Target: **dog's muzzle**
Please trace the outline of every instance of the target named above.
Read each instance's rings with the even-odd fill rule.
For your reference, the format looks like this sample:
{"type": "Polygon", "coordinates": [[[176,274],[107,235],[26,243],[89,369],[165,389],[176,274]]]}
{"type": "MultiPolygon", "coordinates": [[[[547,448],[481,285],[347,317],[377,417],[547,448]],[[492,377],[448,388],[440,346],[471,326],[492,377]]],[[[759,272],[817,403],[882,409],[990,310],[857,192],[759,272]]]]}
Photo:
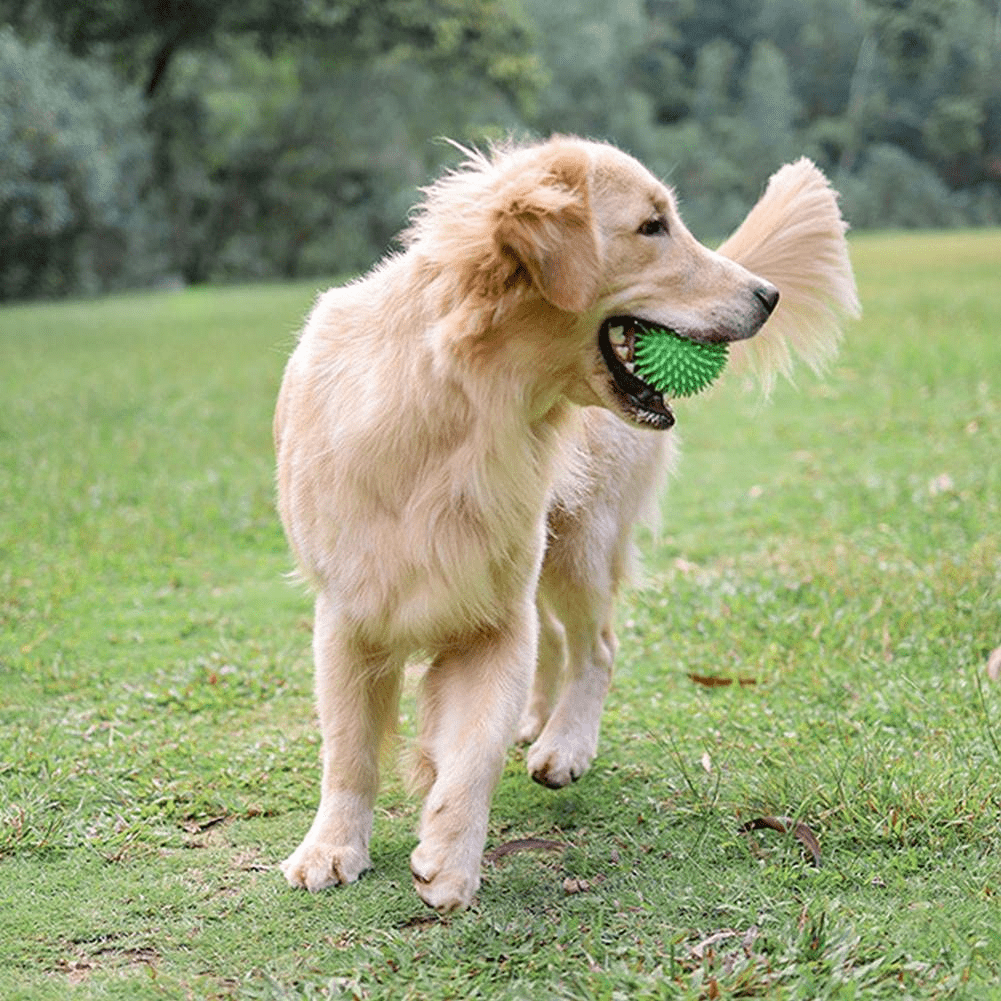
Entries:
{"type": "Polygon", "coordinates": [[[612,377],[611,387],[624,411],[636,422],[655,430],[667,430],[675,424],[674,414],[661,393],[636,375],[634,360],[636,319],[629,317],[617,316],[606,319],[599,330],[598,343],[602,357],[612,377]]]}

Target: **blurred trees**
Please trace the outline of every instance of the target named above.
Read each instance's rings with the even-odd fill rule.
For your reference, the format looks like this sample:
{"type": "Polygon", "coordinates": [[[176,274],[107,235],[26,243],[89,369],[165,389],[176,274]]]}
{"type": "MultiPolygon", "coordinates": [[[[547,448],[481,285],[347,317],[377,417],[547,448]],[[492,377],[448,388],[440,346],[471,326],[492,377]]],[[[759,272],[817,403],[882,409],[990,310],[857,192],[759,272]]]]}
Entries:
{"type": "Polygon", "coordinates": [[[387,249],[422,183],[457,156],[439,137],[480,144],[493,138],[561,131],[608,139],[631,150],[679,189],[687,220],[703,238],[720,237],[735,225],[779,163],[804,153],[816,159],[842,191],[845,211],[856,227],[1001,224],[1001,2],[997,0],[625,0],[613,5],[594,0],[298,0],[0,0],[0,169],[0,298],[92,291],[172,277],[186,282],[344,273],[363,268],[387,249]]]}
{"type": "Polygon", "coordinates": [[[100,63],[75,59],[48,41],[25,45],[8,28],[0,32],[0,299],[58,295],[101,290],[106,275],[114,275],[120,285],[150,281],[165,262],[156,255],[157,225],[154,201],[145,197],[150,141],[144,127],[144,106],[140,93],[127,87],[100,63]]]}
{"type": "MultiPolygon", "coordinates": [[[[426,149],[437,134],[475,134],[477,123],[514,125],[516,108],[538,88],[541,76],[527,27],[498,0],[175,0],[169,3],[121,0],[0,0],[0,13],[23,39],[43,39],[42,53],[69,53],[119,77],[123,91],[142,93],[148,163],[143,167],[144,201],[159,208],[162,254],[169,262],[169,272],[187,282],[234,277],[295,276],[305,271],[344,272],[367,264],[401,224],[414,189],[434,166],[426,149]]],[[[102,284],[110,288],[126,277],[110,271],[102,284]]]]}

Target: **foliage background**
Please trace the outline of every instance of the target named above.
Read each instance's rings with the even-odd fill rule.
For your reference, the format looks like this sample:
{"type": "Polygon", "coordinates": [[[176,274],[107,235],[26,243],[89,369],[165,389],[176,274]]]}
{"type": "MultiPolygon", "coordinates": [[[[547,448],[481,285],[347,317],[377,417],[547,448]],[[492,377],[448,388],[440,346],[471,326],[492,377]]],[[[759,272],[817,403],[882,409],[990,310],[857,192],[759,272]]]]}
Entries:
{"type": "Polygon", "coordinates": [[[544,0],[212,0],[154,5],[138,0],[0,0],[0,299],[76,294],[134,285],[341,274],[366,267],[390,246],[423,182],[459,156],[440,137],[471,143],[561,131],[608,139],[632,151],[678,188],[689,224],[704,240],[723,236],[735,225],[778,164],[804,153],[814,158],[838,186],[854,228],[989,225],[1001,222],[1001,4],[994,0],[629,0],[557,4],[544,0]]]}

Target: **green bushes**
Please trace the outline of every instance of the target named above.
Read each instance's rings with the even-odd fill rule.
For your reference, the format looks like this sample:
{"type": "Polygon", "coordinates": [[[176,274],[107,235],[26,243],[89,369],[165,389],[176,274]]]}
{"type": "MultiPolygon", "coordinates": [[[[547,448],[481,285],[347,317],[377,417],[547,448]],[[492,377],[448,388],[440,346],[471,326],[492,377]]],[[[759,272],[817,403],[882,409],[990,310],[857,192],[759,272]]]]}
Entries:
{"type": "Polygon", "coordinates": [[[148,280],[157,269],[157,226],[148,193],[149,140],[143,124],[144,107],[140,96],[99,63],[72,58],[48,41],[24,44],[9,29],[0,31],[0,244],[0,299],[99,291],[148,280]]]}
{"type": "Polygon", "coordinates": [[[475,145],[509,134],[576,133],[621,144],[677,187],[691,229],[710,241],[732,230],[780,163],[804,154],[816,160],[842,193],[845,212],[854,228],[1001,225],[1001,54],[996,3],[979,0],[655,0],[580,0],[572,6],[537,0],[387,0],[379,5],[343,0],[308,5],[295,0],[218,0],[210,5],[149,5],[140,0],[0,0],[0,19],[11,22],[0,42],[0,299],[52,296],[168,280],[186,283],[341,274],[366,267],[391,247],[421,184],[459,157],[440,137],[475,145]]]}

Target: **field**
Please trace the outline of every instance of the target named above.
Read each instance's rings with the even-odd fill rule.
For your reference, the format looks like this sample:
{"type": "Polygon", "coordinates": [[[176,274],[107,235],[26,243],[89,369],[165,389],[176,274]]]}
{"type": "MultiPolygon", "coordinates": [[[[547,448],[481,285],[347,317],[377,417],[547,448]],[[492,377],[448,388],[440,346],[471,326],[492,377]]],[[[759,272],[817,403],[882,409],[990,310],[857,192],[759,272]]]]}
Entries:
{"type": "MultiPolygon", "coordinates": [[[[765,401],[735,380],[710,397],[677,405],[686,458],[664,498],[662,534],[642,537],[648,575],[621,606],[619,663],[593,771],[556,794],[528,781],[521,749],[514,749],[494,803],[483,886],[472,911],[440,920],[412,892],[407,864],[419,807],[391,768],[378,804],[371,871],[358,885],[314,896],[289,890],[275,867],[309,825],[318,787],[318,738],[312,718],[308,596],[284,576],[291,566],[273,505],[270,416],[282,366],[315,289],[305,286],[212,289],[0,309],[0,998],[13,999],[288,998],[426,999],[871,998],[1001,998],[1001,686],[984,669],[1001,631],[1001,232],[860,236],[852,246],[865,312],[824,381],[804,371],[765,401]],[[822,858],[817,868],[794,836],[741,827],[767,815],[792,818],[817,836],[822,858]]],[[[404,734],[414,725],[410,700],[404,702],[404,734]]]]}

